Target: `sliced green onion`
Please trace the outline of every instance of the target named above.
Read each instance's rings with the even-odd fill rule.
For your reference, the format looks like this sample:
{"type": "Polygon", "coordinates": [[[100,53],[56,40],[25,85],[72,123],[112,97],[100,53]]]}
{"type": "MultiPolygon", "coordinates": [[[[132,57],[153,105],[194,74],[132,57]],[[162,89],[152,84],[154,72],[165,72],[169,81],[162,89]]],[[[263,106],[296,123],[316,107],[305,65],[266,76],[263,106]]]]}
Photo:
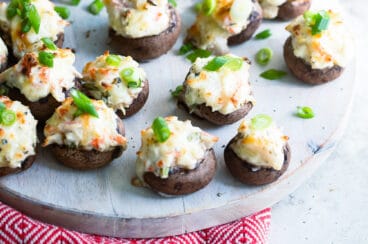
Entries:
{"type": "Polygon", "coordinates": [[[254,116],[251,120],[251,128],[255,130],[263,130],[267,128],[271,125],[273,121],[271,117],[267,115],[263,114],[261,114],[254,116]]]}
{"type": "Polygon", "coordinates": [[[162,167],[164,168],[160,168],[160,176],[163,178],[168,178],[169,174],[169,172],[170,168],[168,167],[162,167]]]}
{"type": "Polygon", "coordinates": [[[19,1],[16,1],[12,0],[8,5],[7,10],[6,8],[6,13],[7,19],[11,20],[16,14],[17,16],[18,2],[19,1]]]}
{"type": "Polygon", "coordinates": [[[59,16],[63,19],[68,19],[70,15],[70,11],[69,8],[61,6],[55,6],[54,8],[55,12],[57,12],[59,16]]]}
{"type": "Polygon", "coordinates": [[[9,91],[7,87],[5,86],[0,86],[0,95],[7,95],[9,91]]]}
{"type": "Polygon", "coordinates": [[[118,66],[120,65],[122,60],[120,56],[118,55],[108,55],[106,58],[106,63],[109,65],[114,66],[118,66]]]}
{"type": "Polygon", "coordinates": [[[38,57],[38,59],[40,63],[41,64],[48,67],[53,67],[54,61],[53,63],[54,55],[55,54],[48,52],[44,51],[40,51],[38,57]]]}
{"type": "Polygon", "coordinates": [[[219,56],[212,59],[212,60],[207,63],[208,64],[204,66],[204,69],[210,71],[216,71],[220,69],[226,62],[227,64],[228,58],[225,56],[219,56]]]}
{"type": "Polygon", "coordinates": [[[97,118],[99,117],[97,112],[94,106],[91,101],[86,95],[79,91],[75,89],[70,90],[70,94],[73,99],[74,103],[77,107],[78,109],[75,115],[76,117],[84,113],[90,114],[91,115],[97,118]]]}
{"type": "Polygon", "coordinates": [[[298,106],[297,109],[296,116],[297,116],[304,119],[310,119],[314,117],[314,113],[312,109],[312,108],[305,106],[302,107],[298,106]]]}
{"type": "Polygon", "coordinates": [[[273,55],[273,51],[269,48],[263,48],[259,50],[256,55],[256,62],[261,65],[267,65],[270,61],[273,55]]]}
{"type": "Polygon", "coordinates": [[[28,19],[24,19],[21,24],[21,29],[22,33],[26,33],[30,31],[32,27],[32,26],[29,20],[28,19]]]}
{"type": "Polygon", "coordinates": [[[44,44],[48,49],[53,50],[57,50],[57,46],[55,44],[51,39],[52,38],[48,38],[46,37],[41,39],[44,44]]]}
{"type": "Polygon", "coordinates": [[[28,16],[28,18],[31,24],[33,29],[34,29],[35,33],[39,33],[41,19],[39,14],[35,6],[34,5],[30,5],[28,16]]]}
{"type": "Polygon", "coordinates": [[[183,44],[179,50],[179,55],[184,55],[193,50],[193,45],[189,43],[185,44],[183,44]]]}
{"type": "Polygon", "coordinates": [[[263,31],[258,33],[258,34],[255,35],[255,39],[259,40],[264,39],[265,39],[271,36],[272,34],[270,30],[271,29],[267,29],[263,31]]]}
{"type": "Polygon", "coordinates": [[[0,102],[0,114],[1,112],[2,111],[6,109],[6,105],[2,102],[0,102]]]}
{"type": "Polygon", "coordinates": [[[176,0],[168,0],[169,4],[170,4],[174,7],[177,7],[177,3],[176,0]]]}
{"type": "Polygon", "coordinates": [[[202,4],[201,9],[204,14],[208,16],[212,14],[216,7],[216,0],[203,0],[202,4]]]}
{"type": "Polygon", "coordinates": [[[179,87],[178,85],[174,91],[171,91],[171,95],[176,98],[176,96],[177,98],[184,89],[183,85],[179,85],[179,87]]]}
{"type": "Polygon", "coordinates": [[[81,0],[71,0],[70,3],[70,4],[75,6],[79,5],[80,1],[81,0]]]}
{"type": "Polygon", "coordinates": [[[315,35],[321,33],[322,31],[327,29],[329,24],[330,18],[329,14],[325,11],[324,12],[323,10],[316,13],[315,13],[311,11],[306,11],[303,15],[305,21],[307,25],[311,27],[312,36],[313,35],[315,35]]]}
{"type": "Polygon", "coordinates": [[[271,80],[276,80],[281,78],[287,75],[287,72],[281,70],[271,69],[269,70],[268,70],[260,74],[260,76],[266,79],[271,80]]]}
{"type": "Polygon", "coordinates": [[[231,57],[224,66],[224,67],[228,68],[233,71],[237,71],[238,70],[242,67],[244,60],[241,58],[231,57]]]}
{"type": "Polygon", "coordinates": [[[2,110],[1,113],[0,118],[1,116],[1,124],[6,125],[4,126],[9,126],[13,124],[16,120],[16,113],[13,111],[5,109],[6,110],[2,110]]]}
{"type": "Polygon", "coordinates": [[[211,54],[211,52],[207,50],[201,49],[197,49],[193,51],[193,52],[186,56],[186,58],[192,62],[193,64],[197,58],[206,58],[210,56],[211,54]]]}
{"type": "Polygon", "coordinates": [[[202,3],[198,2],[200,3],[196,3],[194,6],[195,13],[196,12],[198,13],[202,11],[202,3]]]}
{"type": "Polygon", "coordinates": [[[129,89],[130,88],[136,88],[141,87],[141,80],[139,76],[139,74],[135,68],[124,68],[120,73],[121,78],[125,81],[129,89]]]}
{"type": "Polygon", "coordinates": [[[95,0],[88,6],[88,10],[91,14],[96,15],[100,13],[104,6],[103,2],[100,0],[95,0]]]}
{"type": "Polygon", "coordinates": [[[154,134],[155,137],[158,142],[164,142],[169,138],[171,133],[169,128],[165,119],[161,117],[157,117],[153,122],[152,127],[154,134]]]}

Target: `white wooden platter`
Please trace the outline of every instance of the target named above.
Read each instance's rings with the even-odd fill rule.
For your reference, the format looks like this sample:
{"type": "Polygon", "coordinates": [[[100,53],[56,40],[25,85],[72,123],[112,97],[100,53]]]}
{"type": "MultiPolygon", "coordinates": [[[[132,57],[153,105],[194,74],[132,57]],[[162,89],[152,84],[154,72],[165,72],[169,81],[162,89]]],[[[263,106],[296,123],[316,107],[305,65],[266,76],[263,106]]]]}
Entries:
{"type": "MultiPolygon", "coordinates": [[[[354,92],[355,80],[355,62],[351,63],[341,78],[328,84],[317,86],[310,86],[297,82],[291,74],[279,81],[264,80],[258,76],[262,71],[271,68],[287,70],[282,57],[282,46],[288,35],[284,29],[286,22],[265,22],[259,30],[270,28],[273,34],[271,38],[260,41],[253,40],[230,49],[233,53],[253,59],[256,52],[263,47],[271,47],[274,51],[274,58],[267,67],[260,67],[254,62],[251,69],[251,81],[257,102],[249,117],[263,112],[271,115],[289,137],[292,150],[292,159],[289,169],[277,182],[263,187],[253,187],[245,186],[233,179],[225,167],[223,157],[224,146],[235,135],[239,122],[229,126],[216,127],[192,117],[177,108],[175,102],[171,97],[169,90],[181,84],[190,66],[189,62],[176,54],[186,30],[194,20],[193,0],[177,0],[179,10],[183,19],[183,28],[181,38],[168,54],[142,65],[147,72],[150,84],[150,97],[142,111],[125,121],[129,146],[128,150],[110,165],[101,169],[86,172],[74,171],[56,163],[48,151],[41,149],[36,162],[30,169],[23,173],[6,177],[0,179],[0,200],[5,203],[37,219],[78,231],[118,237],[154,237],[172,235],[193,231],[225,223],[247,215],[272,205],[294,190],[317,169],[332,151],[342,135],[349,113],[354,92]],[[180,119],[191,119],[193,124],[209,132],[219,136],[220,140],[215,147],[218,164],[217,174],[212,182],[204,189],[190,195],[172,198],[164,198],[145,188],[131,186],[131,180],[134,176],[136,152],[140,145],[140,130],[150,125],[153,119],[157,116],[177,115],[180,119]],[[297,106],[312,106],[317,116],[311,120],[303,120],[293,115],[297,106]]],[[[80,71],[86,62],[92,60],[108,48],[108,39],[107,16],[105,11],[97,17],[89,14],[86,10],[89,1],[84,1],[76,8],[72,8],[72,25],[66,32],[66,46],[76,49],[77,67],[80,71]]],[[[323,7],[338,7],[337,1],[320,0],[315,2],[313,7],[319,9],[323,7]]]]}

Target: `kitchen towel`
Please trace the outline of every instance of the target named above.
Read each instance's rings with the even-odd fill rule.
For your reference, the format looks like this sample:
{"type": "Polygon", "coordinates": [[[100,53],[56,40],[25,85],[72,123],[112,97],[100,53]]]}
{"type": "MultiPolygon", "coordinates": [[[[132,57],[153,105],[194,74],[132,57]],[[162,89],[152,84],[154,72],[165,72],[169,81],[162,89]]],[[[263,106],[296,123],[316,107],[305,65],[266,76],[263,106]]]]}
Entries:
{"type": "Polygon", "coordinates": [[[134,239],[114,238],[85,234],[69,230],[59,227],[53,225],[45,224],[28,217],[23,214],[0,202],[0,243],[8,244],[29,243],[52,244],[56,243],[65,244],[72,244],[76,243],[87,244],[91,243],[116,244],[124,243],[131,244],[160,244],[209,243],[235,243],[258,244],[267,244],[270,225],[271,215],[271,210],[268,208],[250,216],[242,218],[236,221],[226,224],[198,231],[175,236],[171,236],[162,238],[146,239],[134,239]]]}

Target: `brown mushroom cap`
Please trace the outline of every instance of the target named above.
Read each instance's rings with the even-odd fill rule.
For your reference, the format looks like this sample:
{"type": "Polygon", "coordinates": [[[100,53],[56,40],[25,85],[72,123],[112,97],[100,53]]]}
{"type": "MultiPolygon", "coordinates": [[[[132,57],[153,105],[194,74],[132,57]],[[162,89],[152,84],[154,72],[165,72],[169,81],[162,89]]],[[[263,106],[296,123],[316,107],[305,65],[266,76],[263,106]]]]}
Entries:
{"type": "Polygon", "coordinates": [[[291,152],[289,144],[287,142],[284,148],[284,161],[283,166],[281,170],[276,170],[272,168],[260,168],[256,170],[253,169],[258,167],[256,167],[246,161],[244,161],[237,156],[231,148],[230,145],[235,142],[236,138],[235,136],[228,144],[225,149],[224,153],[224,157],[226,165],[233,177],[245,184],[254,185],[261,185],[268,184],[275,181],[285,172],[289,165],[291,156],[291,152]]]}
{"type": "Polygon", "coordinates": [[[216,158],[213,149],[208,149],[203,159],[194,170],[177,169],[172,173],[170,173],[168,179],[162,179],[151,172],[146,172],[143,176],[145,183],[149,185],[154,191],[168,195],[180,195],[189,194],[199,190],[206,186],[211,181],[215,174],[216,170],[216,158]]]}
{"type": "Polygon", "coordinates": [[[286,41],[284,45],[284,58],[287,65],[290,70],[294,75],[298,79],[306,83],[314,85],[321,84],[331,81],[339,77],[342,73],[344,69],[341,66],[335,65],[331,68],[319,69],[313,69],[310,64],[309,64],[302,59],[295,56],[292,44],[292,39],[290,36],[286,41]]]}
{"type": "MultiPolygon", "coordinates": [[[[108,164],[116,158],[120,157],[123,152],[125,148],[118,146],[110,151],[102,152],[95,150],[85,150],[77,148],[71,148],[66,146],[62,146],[55,144],[51,145],[51,150],[58,162],[63,164],[68,167],[79,170],[86,170],[98,168],[108,164]]],[[[118,126],[117,130],[119,134],[125,136],[125,129],[122,120],[119,118],[117,118],[117,122],[118,126]]]]}
{"type": "Polygon", "coordinates": [[[157,35],[150,36],[138,38],[132,38],[124,37],[118,34],[110,28],[109,33],[111,40],[110,46],[114,52],[122,54],[126,56],[132,56],[136,60],[143,61],[155,58],[160,56],[167,52],[172,48],[176,41],[180,33],[181,27],[181,21],[180,17],[175,8],[170,5],[170,20],[169,27],[164,31],[157,35]]]}
{"type": "Polygon", "coordinates": [[[31,167],[36,158],[36,155],[34,155],[27,157],[22,163],[22,164],[20,168],[1,167],[0,168],[0,177],[21,172],[26,170],[27,169],[31,167]]]}
{"type": "Polygon", "coordinates": [[[243,31],[236,35],[232,36],[228,38],[228,44],[231,45],[235,45],[240,44],[250,39],[255,32],[259,27],[261,24],[263,18],[262,9],[257,0],[256,2],[254,2],[255,9],[251,14],[249,18],[249,23],[245,29],[243,31]]]}
{"type": "Polygon", "coordinates": [[[300,15],[301,15],[310,8],[311,4],[311,0],[294,0],[290,1],[290,0],[279,6],[278,16],[277,17],[282,20],[289,20],[297,17],[300,15]]]}

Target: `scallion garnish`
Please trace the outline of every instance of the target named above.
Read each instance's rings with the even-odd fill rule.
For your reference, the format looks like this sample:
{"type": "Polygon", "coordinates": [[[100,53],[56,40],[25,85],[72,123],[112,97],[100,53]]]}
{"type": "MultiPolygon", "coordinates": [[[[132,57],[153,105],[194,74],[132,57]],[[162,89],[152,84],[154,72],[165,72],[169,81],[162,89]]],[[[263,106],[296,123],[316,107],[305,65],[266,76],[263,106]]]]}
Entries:
{"type": "Polygon", "coordinates": [[[202,3],[198,2],[200,3],[196,3],[194,6],[194,8],[195,12],[200,13],[198,12],[202,11],[202,3]]]}
{"type": "Polygon", "coordinates": [[[273,121],[271,117],[265,114],[259,114],[255,116],[251,119],[251,128],[255,130],[263,130],[267,128],[271,125],[273,121]]]}
{"type": "Polygon", "coordinates": [[[267,29],[263,31],[258,33],[258,34],[255,35],[255,39],[259,40],[264,39],[265,39],[271,36],[272,34],[270,30],[271,29],[267,29]]]}
{"type": "Polygon", "coordinates": [[[59,16],[63,19],[68,19],[70,15],[70,11],[67,7],[59,6],[55,6],[54,8],[55,12],[57,12],[59,16]]]}
{"type": "Polygon", "coordinates": [[[44,51],[40,51],[38,55],[38,57],[39,63],[45,66],[49,67],[53,67],[54,61],[53,63],[54,55],[55,54],[48,52],[44,51]]]}
{"type": "Polygon", "coordinates": [[[178,85],[174,91],[171,91],[171,95],[176,98],[177,97],[178,97],[183,90],[184,89],[183,85],[179,85],[179,87],[178,85]]]}
{"type": "Polygon", "coordinates": [[[0,86],[0,95],[7,95],[9,91],[7,87],[5,86],[0,86]]]}
{"type": "Polygon", "coordinates": [[[88,6],[88,10],[91,14],[96,15],[100,13],[104,6],[103,2],[100,0],[95,0],[88,6]]]}
{"type": "Polygon", "coordinates": [[[223,66],[228,68],[232,70],[233,71],[239,70],[242,66],[243,62],[244,61],[240,58],[228,56],[218,56],[216,57],[207,63],[203,68],[208,71],[215,71],[219,70],[223,66]]]}
{"type": "Polygon", "coordinates": [[[206,58],[210,56],[211,54],[211,52],[207,50],[201,49],[197,49],[193,51],[193,52],[186,56],[186,58],[192,62],[193,64],[197,58],[206,58]]]}
{"type": "Polygon", "coordinates": [[[256,62],[261,65],[267,65],[270,61],[272,57],[273,53],[273,51],[269,48],[263,48],[259,50],[256,55],[256,62]]]}
{"type": "Polygon", "coordinates": [[[208,16],[212,14],[216,7],[216,0],[203,0],[202,4],[201,9],[204,14],[208,16]]]}
{"type": "Polygon", "coordinates": [[[139,74],[135,68],[124,68],[120,73],[121,78],[125,81],[129,89],[130,88],[136,88],[141,87],[141,81],[139,75],[139,74]]]}
{"type": "Polygon", "coordinates": [[[268,70],[260,74],[260,76],[266,79],[271,80],[276,80],[281,78],[287,75],[287,72],[281,70],[271,69],[269,70],[268,70]]]}
{"type": "Polygon", "coordinates": [[[327,29],[329,24],[330,18],[329,14],[325,11],[324,12],[323,10],[316,13],[310,11],[306,11],[303,16],[305,21],[307,24],[311,29],[312,35],[315,35],[321,33],[322,31],[327,29]]]}
{"type": "Polygon", "coordinates": [[[169,175],[170,168],[168,167],[162,167],[164,168],[160,168],[160,176],[163,178],[167,178],[169,175]]]}
{"type": "Polygon", "coordinates": [[[18,16],[22,19],[21,26],[21,31],[24,33],[29,32],[32,27],[37,35],[39,32],[40,25],[41,19],[39,14],[36,8],[33,4],[31,4],[29,0],[11,0],[6,10],[6,14],[8,19],[10,20],[16,15],[20,15],[18,16]]]}
{"type": "Polygon", "coordinates": [[[121,62],[122,59],[121,58],[119,55],[108,55],[106,58],[106,62],[108,65],[115,66],[119,66],[121,62]]]}
{"type": "Polygon", "coordinates": [[[80,1],[81,0],[71,0],[70,3],[70,5],[74,5],[75,6],[79,5],[80,1]]]}
{"type": "Polygon", "coordinates": [[[168,0],[169,4],[170,4],[174,7],[177,7],[177,3],[176,0],[168,0]]]}
{"type": "Polygon", "coordinates": [[[304,119],[310,119],[314,117],[314,113],[312,109],[312,108],[305,106],[301,107],[299,106],[297,107],[296,116],[297,116],[304,119]]]}
{"type": "Polygon", "coordinates": [[[179,50],[179,55],[184,55],[193,50],[193,45],[189,43],[185,44],[183,44],[179,50]]]}
{"type": "Polygon", "coordinates": [[[75,89],[70,90],[70,94],[73,99],[74,103],[77,107],[78,109],[76,113],[76,117],[82,114],[86,113],[91,115],[97,118],[99,117],[97,112],[94,106],[91,101],[86,95],[79,91],[75,89]]]}
{"type": "Polygon", "coordinates": [[[169,128],[165,119],[161,117],[157,117],[153,122],[152,127],[156,140],[161,143],[166,141],[170,136],[171,133],[169,128]]]}
{"type": "Polygon", "coordinates": [[[11,125],[16,121],[16,113],[11,110],[6,109],[6,105],[2,102],[0,102],[0,123],[6,126],[10,126],[11,125]]]}
{"type": "Polygon", "coordinates": [[[51,50],[57,50],[57,47],[53,41],[49,38],[48,38],[44,37],[46,38],[41,38],[42,41],[47,48],[51,50]]]}

